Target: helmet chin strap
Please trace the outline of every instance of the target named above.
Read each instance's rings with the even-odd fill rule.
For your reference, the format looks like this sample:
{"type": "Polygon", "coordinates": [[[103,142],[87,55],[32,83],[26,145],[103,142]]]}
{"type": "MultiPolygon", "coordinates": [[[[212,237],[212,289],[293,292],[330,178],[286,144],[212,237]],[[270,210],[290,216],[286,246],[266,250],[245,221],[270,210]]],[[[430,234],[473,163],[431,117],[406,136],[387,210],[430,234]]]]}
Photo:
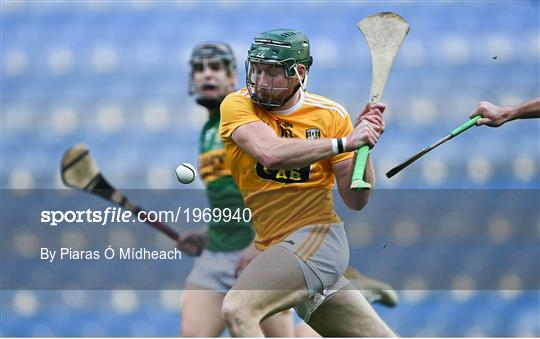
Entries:
{"type": "Polygon", "coordinates": [[[308,72],[305,73],[305,76],[303,82],[301,78],[297,68],[298,66],[298,64],[296,64],[293,68],[295,72],[297,78],[299,82],[299,84],[303,91],[305,91],[307,86],[308,76],[308,72]]]}
{"type": "MultiPolygon", "coordinates": [[[[287,103],[297,92],[301,88],[304,92],[307,84],[307,71],[305,74],[303,82],[297,68],[296,64],[293,68],[296,74],[296,78],[298,79],[298,84],[295,85],[291,92],[291,94],[284,98],[278,106],[268,103],[264,103],[260,100],[256,100],[252,95],[252,99],[258,104],[267,110],[272,111],[277,109],[287,103]]],[[[257,79],[254,83],[258,83],[257,79]]],[[[289,80],[294,78],[292,76],[289,80]]],[[[247,70],[247,65],[246,68],[247,70]]]]}
{"type": "MultiPolygon", "coordinates": [[[[297,84],[290,95],[283,100],[283,105],[289,101],[296,93],[302,86],[301,87],[301,83],[297,84]]],[[[277,109],[279,107],[274,107],[273,110],[277,109]]]]}
{"type": "Polygon", "coordinates": [[[261,103],[259,102],[258,104],[262,106],[267,110],[269,111],[273,111],[279,108],[288,102],[296,93],[301,87],[301,85],[299,84],[297,84],[292,91],[292,93],[284,99],[283,99],[282,103],[278,106],[261,103]]]}
{"type": "MultiPolygon", "coordinates": [[[[288,102],[296,93],[300,88],[301,88],[304,92],[307,85],[307,78],[308,74],[306,71],[305,75],[304,80],[303,82],[297,69],[298,65],[294,65],[294,69],[297,78],[299,82],[295,87],[290,95],[283,100],[283,104],[282,105],[288,102]]],[[[277,109],[277,107],[273,107],[272,111],[273,110],[277,109]]]]}

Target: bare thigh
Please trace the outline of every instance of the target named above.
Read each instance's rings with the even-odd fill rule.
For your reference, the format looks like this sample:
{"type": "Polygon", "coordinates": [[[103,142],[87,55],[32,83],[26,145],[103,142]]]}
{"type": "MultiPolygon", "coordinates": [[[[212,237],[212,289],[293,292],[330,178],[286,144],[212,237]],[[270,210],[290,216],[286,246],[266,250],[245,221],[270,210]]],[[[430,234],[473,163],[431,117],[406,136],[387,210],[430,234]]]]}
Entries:
{"type": "Polygon", "coordinates": [[[286,249],[278,246],[273,246],[256,257],[244,270],[233,287],[226,296],[226,304],[228,300],[233,305],[237,305],[236,309],[245,311],[250,317],[254,316],[260,319],[264,319],[278,312],[286,310],[306,299],[308,295],[307,287],[305,281],[302,271],[293,254],[286,249]]]}
{"type": "Polygon", "coordinates": [[[192,284],[187,284],[182,296],[181,311],[182,316],[181,333],[181,337],[216,337],[220,335],[225,328],[225,323],[221,315],[221,307],[225,294],[211,290],[206,290],[192,284]]]}
{"type": "Polygon", "coordinates": [[[312,315],[309,321],[309,325],[324,337],[330,336],[345,337],[391,337],[395,335],[373,309],[369,303],[358,290],[346,288],[339,291],[320,306],[312,315]]]}

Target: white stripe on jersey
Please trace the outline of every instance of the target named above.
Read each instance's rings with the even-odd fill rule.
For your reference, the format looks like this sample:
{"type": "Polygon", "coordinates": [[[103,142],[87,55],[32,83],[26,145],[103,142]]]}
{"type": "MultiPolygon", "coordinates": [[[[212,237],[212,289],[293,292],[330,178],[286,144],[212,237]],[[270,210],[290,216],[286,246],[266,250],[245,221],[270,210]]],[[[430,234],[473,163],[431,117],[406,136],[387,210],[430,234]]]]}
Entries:
{"type": "Polygon", "coordinates": [[[236,94],[248,97],[250,96],[248,91],[245,89],[240,89],[242,90],[238,90],[238,91],[234,93],[236,94]]]}
{"type": "Polygon", "coordinates": [[[306,93],[306,99],[310,100],[311,102],[316,101],[317,101],[323,104],[334,106],[336,107],[335,109],[344,114],[342,117],[345,115],[347,117],[348,113],[346,109],[340,104],[327,98],[326,98],[309,93],[306,93]]]}
{"type": "Polygon", "coordinates": [[[330,110],[337,111],[342,118],[345,118],[348,114],[339,108],[335,106],[328,106],[323,104],[319,102],[315,102],[307,99],[303,102],[306,104],[308,104],[322,108],[328,109],[330,110]]]}

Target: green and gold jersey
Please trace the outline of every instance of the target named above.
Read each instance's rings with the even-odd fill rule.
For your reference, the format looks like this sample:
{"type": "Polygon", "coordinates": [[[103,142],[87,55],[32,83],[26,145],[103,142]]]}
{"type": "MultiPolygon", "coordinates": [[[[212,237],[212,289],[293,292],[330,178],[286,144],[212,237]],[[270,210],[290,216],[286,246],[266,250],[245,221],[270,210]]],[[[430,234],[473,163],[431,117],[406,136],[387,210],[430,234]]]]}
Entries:
{"type": "MultiPolygon", "coordinates": [[[[201,133],[199,143],[200,147],[199,156],[199,174],[205,185],[211,208],[224,210],[226,207],[232,211],[240,210],[240,214],[244,208],[244,204],[243,199],[234,181],[230,171],[225,164],[225,151],[219,133],[220,116],[209,118],[201,133]]],[[[214,252],[223,251],[231,251],[243,249],[249,245],[252,241],[254,234],[251,224],[236,220],[228,222],[210,222],[209,225],[207,249],[214,252]]]]}

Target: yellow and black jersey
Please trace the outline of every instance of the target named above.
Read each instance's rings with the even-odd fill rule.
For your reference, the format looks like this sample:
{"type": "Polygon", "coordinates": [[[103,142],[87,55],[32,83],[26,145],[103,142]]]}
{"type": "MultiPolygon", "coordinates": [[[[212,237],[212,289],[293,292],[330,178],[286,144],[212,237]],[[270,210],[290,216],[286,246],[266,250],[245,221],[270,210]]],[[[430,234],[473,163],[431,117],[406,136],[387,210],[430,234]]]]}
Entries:
{"type": "Polygon", "coordinates": [[[340,221],[333,208],[333,200],[331,189],[334,183],[334,174],[332,170],[332,164],[351,158],[353,153],[349,152],[316,162],[304,168],[290,169],[268,169],[261,165],[250,155],[242,150],[232,139],[233,133],[238,127],[251,122],[262,121],[272,128],[279,137],[309,139],[344,137],[351,133],[353,128],[350,118],[346,110],[336,102],[321,96],[309,93],[303,93],[301,101],[296,110],[287,114],[272,113],[253,103],[246,89],[227,95],[221,106],[220,134],[225,147],[227,167],[231,170],[233,177],[243,196],[246,207],[250,208],[253,214],[253,223],[257,233],[255,243],[259,249],[263,249],[281,240],[300,227],[310,224],[335,223],[340,221]]]}

